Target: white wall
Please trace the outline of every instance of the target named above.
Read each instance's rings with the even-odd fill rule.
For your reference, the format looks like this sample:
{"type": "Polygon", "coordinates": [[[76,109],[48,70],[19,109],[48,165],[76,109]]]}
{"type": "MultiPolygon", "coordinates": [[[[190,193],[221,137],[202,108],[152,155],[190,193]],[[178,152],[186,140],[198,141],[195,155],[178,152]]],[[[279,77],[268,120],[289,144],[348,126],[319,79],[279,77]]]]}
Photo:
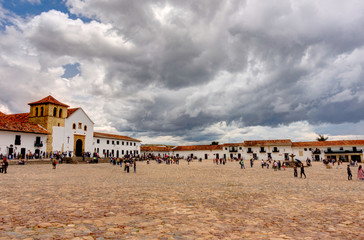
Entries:
{"type": "Polygon", "coordinates": [[[208,154],[207,159],[209,159],[211,160],[216,158],[216,154],[219,154],[219,158],[222,158],[224,154],[224,151],[222,150],[191,150],[187,151],[173,151],[173,156],[177,156],[186,158],[191,156],[192,153],[194,157],[205,159],[205,154],[208,154]]]}
{"type": "Polygon", "coordinates": [[[251,147],[244,147],[244,156],[243,154],[244,159],[248,159],[252,158],[254,153],[257,155],[257,160],[267,160],[268,158],[268,153],[271,153],[272,160],[279,160],[284,161],[285,159],[285,153],[287,153],[290,155],[292,152],[292,147],[288,145],[284,146],[264,146],[264,148],[265,152],[260,152],[261,148],[259,145],[259,147],[255,146],[251,147]],[[277,150],[280,152],[273,152],[274,147],[277,147],[277,150]],[[253,153],[248,153],[248,148],[251,148],[252,152],[253,153]]]}
{"type": "Polygon", "coordinates": [[[107,151],[109,151],[109,156],[111,156],[113,151],[114,152],[113,156],[117,158],[117,152],[119,153],[119,157],[122,157],[128,154],[131,155],[141,155],[140,150],[141,143],[139,142],[127,140],[108,138],[94,137],[93,140],[93,148],[92,152],[96,151],[99,155],[101,157],[107,157],[107,151]],[[107,141],[109,141],[109,144],[107,144],[107,141]],[[98,142],[99,139],[99,144],[98,142]]]}
{"type": "Polygon", "coordinates": [[[157,157],[158,156],[163,157],[167,155],[168,156],[173,156],[173,153],[168,151],[142,151],[141,154],[144,158],[144,156],[146,157],[150,154],[151,154],[157,157]]]}
{"type": "Polygon", "coordinates": [[[10,145],[13,145],[13,149],[14,153],[21,153],[21,148],[25,148],[26,152],[26,153],[30,153],[34,154],[36,149],[39,149],[40,153],[46,151],[46,143],[47,135],[43,134],[29,133],[18,132],[2,131],[0,129],[0,153],[4,155],[8,155],[8,147],[10,147],[10,145]],[[36,140],[36,137],[40,137],[42,142],[43,142],[43,147],[35,147],[34,144],[36,140]],[[15,136],[20,134],[21,138],[21,145],[15,145],[15,136]]]}
{"type": "Polygon", "coordinates": [[[84,135],[85,137],[85,152],[88,152],[93,153],[93,138],[94,124],[87,115],[82,109],[83,108],[80,108],[77,110],[65,120],[65,124],[63,140],[64,146],[63,151],[67,152],[71,151],[72,153],[74,150],[74,135],[84,135]],[[76,129],[73,129],[73,124],[75,123],[76,125],[76,129]],[[87,126],[87,130],[85,132],[84,128],[85,124],[87,126]],[[79,123],[81,123],[81,130],[79,127],[79,123]]]}

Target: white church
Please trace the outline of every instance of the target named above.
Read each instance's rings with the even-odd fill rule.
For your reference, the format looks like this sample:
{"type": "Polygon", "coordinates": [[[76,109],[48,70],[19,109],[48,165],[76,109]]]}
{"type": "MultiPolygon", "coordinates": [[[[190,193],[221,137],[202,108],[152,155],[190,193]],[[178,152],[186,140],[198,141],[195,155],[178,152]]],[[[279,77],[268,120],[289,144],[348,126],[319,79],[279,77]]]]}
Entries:
{"type": "Polygon", "coordinates": [[[5,114],[0,111],[0,154],[6,156],[18,156],[21,154],[23,158],[28,155],[45,156],[55,152],[65,153],[68,156],[81,156],[85,153],[97,153],[101,157],[122,157],[126,155],[139,155],[140,151],[141,141],[130,137],[114,134],[94,132],[94,123],[82,108],[71,108],[67,105],[60,102],[51,96],[47,96],[41,100],[29,103],[30,109],[29,113],[11,114],[5,114]]]}

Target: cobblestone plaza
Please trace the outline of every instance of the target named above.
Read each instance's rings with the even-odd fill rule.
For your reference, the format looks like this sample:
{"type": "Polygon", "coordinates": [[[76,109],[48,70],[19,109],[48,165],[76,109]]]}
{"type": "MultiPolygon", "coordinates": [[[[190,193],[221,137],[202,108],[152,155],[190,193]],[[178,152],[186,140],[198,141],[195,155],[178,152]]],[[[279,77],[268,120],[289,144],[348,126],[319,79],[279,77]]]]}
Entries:
{"type": "Polygon", "coordinates": [[[357,167],[352,167],[353,181],[347,181],[346,164],[339,168],[326,169],[322,163],[314,163],[313,167],[306,168],[307,179],[293,178],[293,168],[277,171],[260,167],[260,162],[256,161],[253,168],[240,169],[238,162],[229,162],[225,165],[216,165],[210,161],[188,163],[183,161],[178,165],[170,165],[141,162],[137,164],[137,172],[125,173],[122,168],[108,164],[61,164],[54,171],[51,165],[9,165],[8,174],[0,174],[0,239],[364,239],[364,183],[356,178],[357,167]]]}

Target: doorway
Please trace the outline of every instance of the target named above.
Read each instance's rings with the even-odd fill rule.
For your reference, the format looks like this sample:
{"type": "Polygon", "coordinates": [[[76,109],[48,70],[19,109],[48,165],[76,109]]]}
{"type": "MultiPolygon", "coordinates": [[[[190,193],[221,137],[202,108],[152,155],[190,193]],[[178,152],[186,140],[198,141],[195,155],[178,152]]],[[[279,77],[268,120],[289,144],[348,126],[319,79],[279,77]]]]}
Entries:
{"type": "Polygon", "coordinates": [[[76,149],[75,153],[76,151],[76,156],[78,157],[82,156],[82,151],[83,143],[81,139],[78,139],[76,142],[76,149]]]}

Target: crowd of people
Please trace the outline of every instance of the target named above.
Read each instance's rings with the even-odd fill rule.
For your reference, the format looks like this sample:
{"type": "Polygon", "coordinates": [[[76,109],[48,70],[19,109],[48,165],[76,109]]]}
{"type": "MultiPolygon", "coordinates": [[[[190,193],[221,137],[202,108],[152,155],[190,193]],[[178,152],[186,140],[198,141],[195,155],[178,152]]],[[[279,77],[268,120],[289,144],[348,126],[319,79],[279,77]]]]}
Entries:
{"type": "MultiPolygon", "coordinates": [[[[186,160],[188,164],[193,161],[192,157],[183,158],[185,157],[165,156],[155,156],[151,154],[145,156],[140,156],[126,155],[123,157],[110,157],[110,163],[117,166],[124,167],[124,172],[129,173],[132,168],[135,174],[138,161],[144,162],[145,160],[149,165],[152,160],[158,164],[163,163],[167,165],[174,164],[179,164],[181,160],[186,160]]],[[[271,167],[275,171],[285,170],[288,167],[292,167],[293,171],[294,177],[298,177],[298,167],[300,170],[300,177],[306,177],[304,164],[300,160],[292,161],[287,161],[273,160],[269,158],[266,160],[261,159],[261,168],[265,168],[269,169],[271,167]]],[[[364,172],[362,166],[356,161],[351,161],[347,166],[347,170],[348,180],[352,180],[352,174],[351,167],[358,167],[357,178],[360,180],[364,180],[364,172]]],[[[63,163],[63,158],[67,156],[65,153],[58,152],[54,152],[49,154],[44,154],[44,157],[50,157],[53,168],[55,170],[58,163],[63,163]]],[[[334,159],[325,159],[321,162],[329,169],[337,164],[337,168],[343,165],[343,161],[334,159]]],[[[6,174],[9,164],[7,156],[0,155],[0,159],[2,159],[0,167],[0,173],[6,174]]],[[[96,152],[92,155],[89,153],[82,156],[89,158],[88,163],[98,163],[100,157],[96,152]]],[[[241,169],[245,169],[245,162],[243,158],[228,158],[232,162],[238,162],[241,169]]],[[[213,160],[214,164],[221,165],[225,165],[227,162],[227,158],[217,158],[213,160]]],[[[18,164],[24,164],[24,160],[21,156],[13,155],[14,158],[19,160],[18,164]]],[[[249,159],[250,167],[253,168],[255,160],[254,158],[249,159]]],[[[306,166],[311,166],[311,159],[306,159],[306,166]]],[[[28,159],[37,156],[30,154],[25,158],[28,159]]]]}

